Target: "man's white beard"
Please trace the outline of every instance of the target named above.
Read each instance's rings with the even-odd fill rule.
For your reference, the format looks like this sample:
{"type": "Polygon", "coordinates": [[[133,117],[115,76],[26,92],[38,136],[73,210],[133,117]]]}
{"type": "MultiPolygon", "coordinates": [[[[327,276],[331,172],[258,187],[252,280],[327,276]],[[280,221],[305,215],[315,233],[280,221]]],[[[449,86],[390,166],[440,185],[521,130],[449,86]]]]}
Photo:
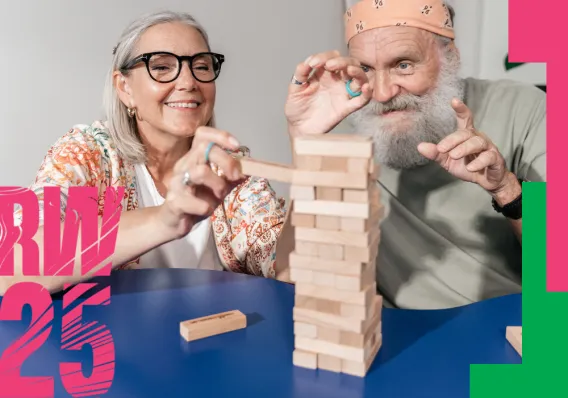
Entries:
{"type": "Polygon", "coordinates": [[[417,151],[418,144],[424,142],[437,144],[445,137],[455,131],[457,125],[456,114],[451,105],[452,98],[463,100],[463,81],[458,76],[458,61],[449,60],[444,57],[439,77],[437,87],[423,97],[410,94],[402,94],[385,103],[380,103],[373,100],[363,108],[349,116],[348,120],[352,123],[356,134],[372,137],[374,141],[375,159],[378,163],[394,169],[407,169],[422,166],[430,161],[417,151]],[[381,117],[382,112],[408,109],[414,111],[402,122],[409,127],[393,125],[392,121],[381,117]]]}

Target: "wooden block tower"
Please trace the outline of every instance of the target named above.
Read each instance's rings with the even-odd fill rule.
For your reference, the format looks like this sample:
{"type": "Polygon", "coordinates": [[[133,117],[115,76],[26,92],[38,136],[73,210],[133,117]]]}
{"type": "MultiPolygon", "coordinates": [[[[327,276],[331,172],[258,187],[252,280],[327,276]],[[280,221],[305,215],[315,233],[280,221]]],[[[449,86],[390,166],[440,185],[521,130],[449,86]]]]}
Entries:
{"type": "Polygon", "coordinates": [[[382,344],[381,319],[382,297],[376,294],[376,259],[380,237],[379,222],[383,215],[379,189],[376,184],[379,170],[373,163],[373,144],[370,139],[352,135],[329,134],[324,136],[297,138],[294,143],[296,165],[291,182],[290,195],[293,202],[291,217],[295,232],[295,250],[290,256],[290,278],[295,284],[295,306],[293,311],[295,344],[293,362],[296,366],[314,369],[320,369],[362,377],[366,375],[382,344]]]}

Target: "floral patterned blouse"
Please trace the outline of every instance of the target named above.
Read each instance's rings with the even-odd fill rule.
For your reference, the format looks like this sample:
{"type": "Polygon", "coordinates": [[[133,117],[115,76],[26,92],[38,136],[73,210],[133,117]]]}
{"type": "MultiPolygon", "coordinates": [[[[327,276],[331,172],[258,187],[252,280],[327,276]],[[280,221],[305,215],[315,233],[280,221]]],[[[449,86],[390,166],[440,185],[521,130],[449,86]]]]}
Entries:
{"type": "MultiPolygon", "coordinates": [[[[254,177],[249,177],[246,181],[234,189],[214,212],[211,219],[214,238],[222,265],[226,271],[249,274],[271,278],[275,277],[276,242],[284,223],[286,212],[284,199],[278,198],[266,179],[254,177]]],[[[130,164],[121,158],[103,122],[97,121],[91,125],[80,125],[73,128],[56,142],[48,151],[33,183],[30,188],[38,197],[40,208],[40,226],[43,222],[43,186],[59,186],[61,190],[61,220],[64,220],[67,197],[67,188],[71,186],[87,186],[99,188],[99,215],[102,215],[106,187],[124,187],[123,211],[131,211],[138,208],[136,175],[134,164],[130,164]]],[[[138,259],[116,268],[118,269],[135,268],[140,261],[138,259]]],[[[232,154],[237,156],[249,156],[245,151],[232,154]]],[[[16,221],[21,220],[21,213],[19,209],[16,213],[16,221]]],[[[214,172],[216,167],[212,165],[214,172]]]]}

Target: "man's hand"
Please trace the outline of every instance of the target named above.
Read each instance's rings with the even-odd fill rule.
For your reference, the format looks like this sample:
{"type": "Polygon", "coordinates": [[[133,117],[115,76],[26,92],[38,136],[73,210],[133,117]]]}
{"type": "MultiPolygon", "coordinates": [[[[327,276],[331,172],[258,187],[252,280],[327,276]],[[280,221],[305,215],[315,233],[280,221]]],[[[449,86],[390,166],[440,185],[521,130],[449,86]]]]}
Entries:
{"type": "Polygon", "coordinates": [[[289,131],[292,136],[323,134],[328,133],[344,119],[352,113],[366,105],[372,97],[372,93],[367,76],[358,61],[352,58],[342,57],[335,51],[310,56],[305,62],[298,65],[293,76],[300,84],[290,83],[288,95],[285,107],[285,113],[288,121],[289,131]],[[351,99],[345,85],[351,79],[350,89],[355,93],[362,92],[360,96],[351,99]]]}
{"type": "Polygon", "coordinates": [[[473,115],[464,103],[456,99],[452,103],[457,119],[457,131],[443,139],[438,145],[427,143],[421,143],[418,147],[419,152],[428,159],[435,161],[452,175],[462,180],[478,184],[484,189],[502,206],[514,200],[521,192],[521,186],[516,178],[507,168],[505,160],[497,148],[485,134],[476,130],[473,123],[473,115]]]}

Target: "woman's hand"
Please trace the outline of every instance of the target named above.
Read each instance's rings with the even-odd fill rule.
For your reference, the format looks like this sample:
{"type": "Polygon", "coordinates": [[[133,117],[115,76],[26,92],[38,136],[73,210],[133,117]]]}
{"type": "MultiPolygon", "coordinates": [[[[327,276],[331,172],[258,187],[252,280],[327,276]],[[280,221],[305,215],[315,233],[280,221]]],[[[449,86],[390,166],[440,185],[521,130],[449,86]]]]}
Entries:
{"type": "Polygon", "coordinates": [[[239,149],[239,143],[233,136],[224,131],[209,127],[199,127],[193,140],[191,150],[176,163],[165,200],[158,213],[159,221],[178,239],[188,234],[196,223],[212,215],[215,210],[229,193],[246,178],[241,171],[240,162],[225,151],[225,149],[234,150],[239,149]],[[222,176],[217,175],[211,168],[209,162],[216,164],[221,172],[222,176]],[[210,146],[208,157],[206,152],[210,146]],[[211,143],[215,144],[210,147],[211,143]]]}
{"type": "Polygon", "coordinates": [[[336,51],[314,55],[296,67],[293,80],[290,84],[289,93],[285,107],[285,113],[288,121],[289,133],[293,136],[324,134],[330,131],[349,115],[366,105],[372,97],[372,91],[367,76],[360,63],[356,59],[342,56],[336,51]],[[350,88],[353,93],[361,92],[361,95],[352,98],[347,90],[346,83],[351,80],[350,88]]]}

